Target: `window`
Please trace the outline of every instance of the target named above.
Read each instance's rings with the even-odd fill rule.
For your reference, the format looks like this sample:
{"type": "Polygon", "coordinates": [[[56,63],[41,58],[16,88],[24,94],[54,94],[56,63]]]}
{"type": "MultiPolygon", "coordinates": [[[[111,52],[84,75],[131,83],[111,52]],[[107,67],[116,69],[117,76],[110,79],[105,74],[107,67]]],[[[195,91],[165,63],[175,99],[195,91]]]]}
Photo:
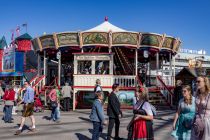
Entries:
{"type": "Polygon", "coordinates": [[[78,61],[78,71],[77,69],[78,73],[79,74],[91,74],[91,68],[92,64],[91,61],[78,61]]]}
{"type": "Polygon", "coordinates": [[[109,74],[109,61],[96,61],[95,66],[95,74],[109,74]]]}

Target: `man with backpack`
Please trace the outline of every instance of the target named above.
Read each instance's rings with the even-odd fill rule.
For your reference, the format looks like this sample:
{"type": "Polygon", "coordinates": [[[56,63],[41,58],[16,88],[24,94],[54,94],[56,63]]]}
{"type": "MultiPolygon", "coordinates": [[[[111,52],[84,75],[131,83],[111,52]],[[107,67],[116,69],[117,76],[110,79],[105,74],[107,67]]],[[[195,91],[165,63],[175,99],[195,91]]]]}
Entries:
{"type": "Polygon", "coordinates": [[[101,82],[99,78],[98,80],[97,78],[96,83],[94,90],[94,94],[95,93],[98,91],[103,91],[101,86],[101,82]]]}

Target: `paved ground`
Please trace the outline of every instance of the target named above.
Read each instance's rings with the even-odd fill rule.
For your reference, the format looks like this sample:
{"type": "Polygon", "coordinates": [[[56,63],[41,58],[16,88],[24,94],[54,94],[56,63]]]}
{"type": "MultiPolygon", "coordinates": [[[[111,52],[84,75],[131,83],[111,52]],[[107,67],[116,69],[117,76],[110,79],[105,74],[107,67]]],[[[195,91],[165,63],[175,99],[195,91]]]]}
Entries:
{"type": "MultiPolygon", "coordinates": [[[[50,111],[46,111],[43,113],[35,113],[37,133],[28,133],[27,127],[25,127],[25,131],[20,135],[19,136],[15,136],[14,134],[18,127],[20,120],[20,112],[19,114],[14,116],[14,123],[10,124],[6,123],[6,124],[2,121],[0,121],[0,140],[8,140],[12,139],[19,140],[19,139],[24,140],[76,140],[89,140],[91,139],[92,131],[92,125],[88,118],[90,110],[78,110],[74,112],[61,112],[62,120],[61,118],[61,123],[58,124],[48,120],[48,118],[50,115],[50,111]]],[[[162,111],[159,111],[158,117],[154,120],[155,140],[171,140],[172,138],[170,135],[171,129],[171,125],[174,113],[174,111],[166,110],[162,111]]],[[[126,127],[130,120],[133,113],[129,110],[124,110],[124,116],[121,120],[120,131],[120,136],[126,140],[127,134],[127,132],[126,127]]],[[[103,132],[104,132],[101,139],[105,139],[105,136],[107,131],[107,127],[105,127],[103,132]]],[[[30,126],[30,121],[28,118],[25,125],[30,126]]],[[[0,113],[0,117],[2,117],[2,113],[0,113]]]]}

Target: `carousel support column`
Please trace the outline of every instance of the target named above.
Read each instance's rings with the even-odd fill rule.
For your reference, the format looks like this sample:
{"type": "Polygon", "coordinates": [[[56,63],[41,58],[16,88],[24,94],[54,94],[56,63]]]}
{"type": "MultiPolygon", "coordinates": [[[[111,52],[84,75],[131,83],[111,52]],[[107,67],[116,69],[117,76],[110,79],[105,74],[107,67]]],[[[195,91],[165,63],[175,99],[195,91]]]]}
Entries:
{"type": "Polygon", "coordinates": [[[44,74],[46,78],[44,79],[43,84],[46,85],[47,73],[47,62],[46,51],[44,49],[44,67],[43,65],[44,70],[44,74]]]}
{"type": "MultiPolygon", "coordinates": [[[[46,52],[44,49],[44,67],[43,65],[44,69],[44,73],[45,77],[43,80],[43,85],[46,85],[47,71],[47,63],[46,52]]],[[[46,107],[47,103],[47,99],[46,101],[47,98],[46,95],[47,97],[46,93],[46,89],[45,91],[45,99],[44,103],[46,107]]]]}
{"type": "Polygon", "coordinates": [[[41,67],[40,62],[40,54],[38,53],[37,52],[38,56],[38,61],[37,59],[38,63],[38,76],[40,76],[41,75],[40,70],[40,65],[41,67]]]}
{"type": "MultiPolygon", "coordinates": [[[[156,55],[156,76],[158,76],[159,72],[159,52],[157,52],[156,55]]],[[[158,80],[156,80],[156,84],[158,85],[158,80]]]]}
{"type": "Polygon", "coordinates": [[[61,82],[60,84],[61,78],[61,51],[59,50],[58,54],[57,52],[58,65],[58,85],[60,88],[61,82]]]}
{"type": "Polygon", "coordinates": [[[173,84],[171,85],[175,86],[175,56],[171,55],[173,56],[173,84]]]}
{"type": "Polygon", "coordinates": [[[170,79],[168,80],[170,80],[169,84],[172,85],[173,77],[172,64],[172,54],[170,52],[169,57],[169,61],[170,69],[169,67],[170,71],[170,79]]]}
{"type": "Polygon", "coordinates": [[[156,73],[158,77],[159,67],[159,52],[157,52],[156,55],[156,73]]]}
{"type": "Polygon", "coordinates": [[[113,68],[114,70],[113,65],[114,65],[113,54],[111,54],[111,55],[110,59],[111,57],[109,65],[110,71],[109,75],[110,74],[113,74],[113,68]]]}
{"type": "Polygon", "coordinates": [[[109,53],[112,53],[112,49],[110,47],[109,49],[109,53]]]}
{"type": "Polygon", "coordinates": [[[95,74],[95,60],[92,60],[92,65],[91,74],[95,74]]]}
{"type": "MultiPolygon", "coordinates": [[[[138,76],[138,49],[135,49],[135,75],[137,79],[137,76],[138,76]]],[[[136,87],[137,87],[137,82],[136,82],[136,87]]],[[[137,80],[136,80],[137,81],[137,80]]]]}
{"type": "MultiPolygon", "coordinates": [[[[149,75],[147,80],[149,80],[149,82],[148,82],[150,87],[151,83],[151,72],[150,63],[150,59],[149,62],[147,64],[147,70],[149,75]]],[[[147,74],[147,73],[146,72],[146,74],[147,74]]]]}

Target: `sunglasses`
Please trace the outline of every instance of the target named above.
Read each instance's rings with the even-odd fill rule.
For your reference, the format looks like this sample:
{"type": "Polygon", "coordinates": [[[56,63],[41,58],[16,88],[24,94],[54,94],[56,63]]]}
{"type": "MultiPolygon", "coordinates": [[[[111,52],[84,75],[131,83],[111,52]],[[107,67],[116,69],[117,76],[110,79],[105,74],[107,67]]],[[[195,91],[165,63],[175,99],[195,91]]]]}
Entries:
{"type": "Polygon", "coordinates": [[[199,81],[196,81],[196,83],[200,83],[202,81],[197,80],[199,81]]]}

